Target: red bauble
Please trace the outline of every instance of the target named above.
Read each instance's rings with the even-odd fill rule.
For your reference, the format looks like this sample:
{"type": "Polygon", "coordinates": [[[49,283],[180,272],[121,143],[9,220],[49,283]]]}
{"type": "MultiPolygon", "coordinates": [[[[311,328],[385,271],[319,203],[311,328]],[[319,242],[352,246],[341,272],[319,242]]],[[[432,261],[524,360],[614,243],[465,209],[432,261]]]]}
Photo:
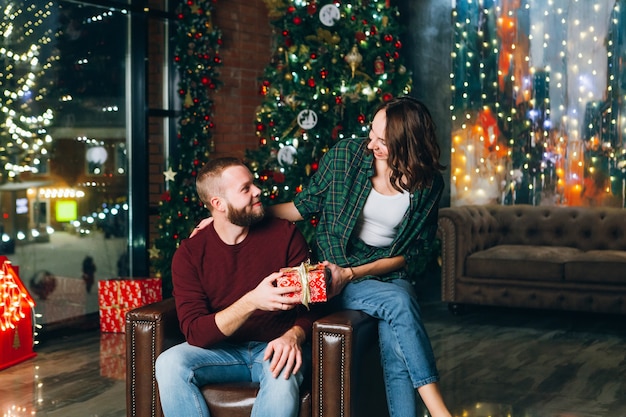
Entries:
{"type": "Polygon", "coordinates": [[[315,87],[316,83],[314,79],[314,78],[311,77],[307,82],[308,86],[312,88],[315,87]]]}
{"type": "Polygon", "coordinates": [[[302,22],[302,18],[298,16],[295,16],[293,20],[293,23],[296,25],[300,25],[302,22]]]}
{"type": "Polygon", "coordinates": [[[384,99],[382,100],[386,102],[392,99],[393,97],[394,96],[390,93],[385,93],[382,98],[384,99]]]}
{"type": "Polygon", "coordinates": [[[361,114],[357,117],[357,119],[360,124],[364,124],[366,122],[366,118],[365,115],[361,114]]]}
{"type": "Polygon", "coordinates": [[[402,47],[402,43],[398,40],[397,40],[394,45],[395,45],[396,50],[397,49],[401,49],[402,47]]]}
{"type": "Polygon", "coordinates": [[[203,85],[207,85],[210,81],[211,80],[207,77],[203,77],[201,78],[201,82],[203,85]]]}
{"type": "Polygon", "coordinates": [[[359,42],[364,41],[366,38],[366,34],[360,31],[355,34],[355,39],[359,42]]]}
{"type": "Polygon", "coordinates": [[[292,5],[288,7],[287,12],[290,13],[294,13],[296,9],[295,6],[292,5]]]}
{"type": "Polygon", "coordinates": [[[319,220],[317,218],[313,218],[310,220],[310,224],[315,227],[319,224],[319,220]]]}
{"type": "Polygon", "coordinates": [[[392,42],[393,40],[393,36],[389,34],[387,34],[384,36],[384,40],[387,42],[392,42]]]}
{"type": "Polygon", "coordinates": [[[337,105],[341,105],[342,103],[342,97],[340,96],[336,96],[335,99],[335,101],[337,105]]]}
{"type": "Polygon", "coordinates": [[[311,165],[311,169],[315,172],[317,171],[319,167],[319,163],[317,162],[312,162],[311,165]]]}
{"type": "Polygon", "coordinates": [[[262,123],[258,123],[256,127],[256,130],[259,132],[263,131],[265,128],[263,124],[262,123]]]}
{"type": "Polygon", "coordinates": [[[310,54],[310,59],[314,60],[317,59],[317,54],[314,52],[310,54]]]}
{"type": "Polygon", "coordinates": [[[280,172],[275,172],[273,178],[276,183],[281,184],[285,182],[285,178],[286,179],[284,174],[280,172]]]}
{"type": "Polygon", "coordinates": [[[309,15],[313,15],[317,13],[317,5],[315,1],[310,2],[307,7],[307,12],[309,15]]]}
{"type": "Polygon", "coordinates": [[[324,69],[320,71],[320,76],[322,79],[326,79],[328,75],[328,71],[325,69],[324,69]]]}

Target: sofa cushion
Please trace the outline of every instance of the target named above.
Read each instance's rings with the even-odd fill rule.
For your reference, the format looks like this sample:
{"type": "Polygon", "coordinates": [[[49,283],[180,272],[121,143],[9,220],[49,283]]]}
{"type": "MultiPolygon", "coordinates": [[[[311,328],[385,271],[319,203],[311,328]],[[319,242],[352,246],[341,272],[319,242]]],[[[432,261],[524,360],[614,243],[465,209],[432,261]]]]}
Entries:
{"type": "Polygon", "coordinates": [[[562,247],[519,245],[499,245],[488,249],[474,253],[467,258],[465,275],[471,277],[495,278],[500,279],[547,281],[563,281],[564,263],[575,259],[583,253],[580,249],[569,247],[562,247]]]}
{"type": "Polygon", "coordinates": [[[606,250],[590,250],[579,255],[575,258],[565,263],[564,268],[564,280],[574,282],[588,282],[604,284],[626,284],[626,251],[606,250]]]}

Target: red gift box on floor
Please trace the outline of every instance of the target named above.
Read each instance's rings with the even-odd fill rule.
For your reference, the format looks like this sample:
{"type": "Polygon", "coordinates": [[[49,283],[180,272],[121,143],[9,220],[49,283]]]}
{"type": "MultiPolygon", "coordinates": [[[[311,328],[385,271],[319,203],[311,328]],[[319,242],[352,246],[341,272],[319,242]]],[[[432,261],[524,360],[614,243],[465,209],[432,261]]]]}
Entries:
{"type": "Polygon", "coordinates": [[[280,269],[284,276],[277,279],[277,286],[282,287],[295,286],[299,288],[296,292],[287,294],[287,297],[300,300],[306,307],[310,303],[324,302],[327,301],[327,287],[330,281],[330,272],[321,264],[311,265],[307,263],[303,263],[298,267],[280,269]]]}
{"type": "Polygon", "coordinates": [[[153,303],[162,300],[162,283],[160,279],[156,278],[133,278],[131,279],[119,279],[103,280],[98,282],[98,292],[100,319],[100,328],[102,332],[108,332],[125,333],[125,314],[130,310],[144,305],[153,303]]]}

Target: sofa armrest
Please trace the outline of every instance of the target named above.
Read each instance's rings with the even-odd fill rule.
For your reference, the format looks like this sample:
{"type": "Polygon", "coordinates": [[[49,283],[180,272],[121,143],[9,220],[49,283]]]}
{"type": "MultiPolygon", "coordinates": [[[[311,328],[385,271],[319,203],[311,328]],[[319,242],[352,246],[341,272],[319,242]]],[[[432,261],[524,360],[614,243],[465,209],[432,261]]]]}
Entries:
{"type": "Polygon", "coordinates": [[[312,369],[313,417],[334,416],[352,417],[364,415],[373,415],[382,416],[387,414],[380,362],[378,339],[378,321],[363,312],[351,310],[343,310],[331,314],[316,321],[313,326],[313,362],[312,369]]]}
{"type": "Polygon", "coordinates": [[[441,241],[442,271],[442,301],[455,302],[455,280],[464,275],[465,267],[465,259],[471,254],[477,251],[484,250],[496,244],[500,239],[500,227],[489,206],[463,206],[443,208],[439,210],[438,227],[438,235],[441,241]]]}
{"type": "Polygon", "coordinates": [[[126,316],[126,393],[127,415],[134,417],[162,417],[161,407],[155,380],[155,361],[159,354],[173,345],[183,342],[184,338],[179,328],[174,299],[169,298],[162,301],[137,308],[128,312],[126,316]]]}

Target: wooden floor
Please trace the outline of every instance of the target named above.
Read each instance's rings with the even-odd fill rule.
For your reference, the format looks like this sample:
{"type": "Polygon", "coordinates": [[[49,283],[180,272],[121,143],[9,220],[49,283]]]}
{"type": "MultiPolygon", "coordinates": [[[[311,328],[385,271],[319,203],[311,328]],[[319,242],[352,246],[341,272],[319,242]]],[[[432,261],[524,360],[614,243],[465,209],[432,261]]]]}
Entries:
{"type": "MultiPolygon", "coordinates": [[[[438,361],[444,397],[455,416],[475,417],[626,417],[626,317],[541,311],[483,308],[472,310],[461,316],[451,315],[443,303],[427,302],[422,305],[424,317],[438,361]]],[[[125,417],[124,334],[100,334],[97,329],[83,330],[60,332],[42,342],[36,349],[37,354],[35,358],[0,371],[0,404],[3,416],[108,417],[125,417]]]]}

